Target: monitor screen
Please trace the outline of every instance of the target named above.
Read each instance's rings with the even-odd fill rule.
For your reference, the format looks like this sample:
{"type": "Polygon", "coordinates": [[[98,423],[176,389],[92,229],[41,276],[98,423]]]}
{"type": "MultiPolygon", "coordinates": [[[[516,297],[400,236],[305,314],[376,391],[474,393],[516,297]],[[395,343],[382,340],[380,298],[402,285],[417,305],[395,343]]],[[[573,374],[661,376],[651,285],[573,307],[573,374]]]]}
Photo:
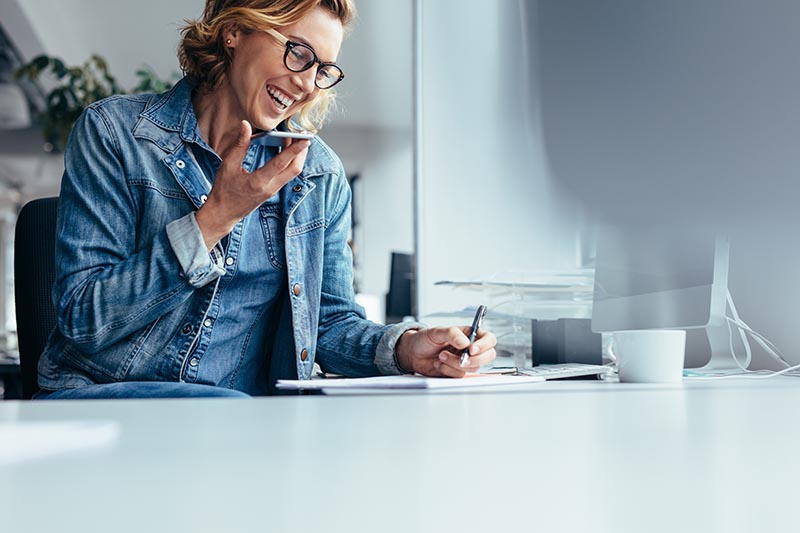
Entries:
{"type": "Polygon", "coordinates": [[[773,224],[797,219],[797,170],[800,166],[800,63],[797,52],[800,48],[800,2],[780,0],[735,3],[728,0],[619,0],[611,1],[536,1],[535,28],[541,123],[548,164],[554,181],[582,200],[588,211],[604,220],[628,224],[642,221],[729,225],[773,224]]]}

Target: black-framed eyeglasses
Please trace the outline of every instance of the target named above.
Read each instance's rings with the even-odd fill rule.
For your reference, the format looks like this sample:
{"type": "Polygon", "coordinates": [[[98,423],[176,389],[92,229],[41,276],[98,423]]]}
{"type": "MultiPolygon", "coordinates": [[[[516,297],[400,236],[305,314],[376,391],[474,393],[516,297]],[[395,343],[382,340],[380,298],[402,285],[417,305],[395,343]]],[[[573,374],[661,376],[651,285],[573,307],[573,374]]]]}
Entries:
{"type": "Polygon", "coordinates": [[[318,65],[315,80],[315,85],[321,89],[330,89],[344,78],[344,74],[341,68],[334,63],[323,62],[319,60],[314,50],[309,46],[305,44],[291,41],[274,29],[264,30],[285,45],[284,62],[285,66],[292,72],[302,72],[311,68],[316,64],[318,65]]]}

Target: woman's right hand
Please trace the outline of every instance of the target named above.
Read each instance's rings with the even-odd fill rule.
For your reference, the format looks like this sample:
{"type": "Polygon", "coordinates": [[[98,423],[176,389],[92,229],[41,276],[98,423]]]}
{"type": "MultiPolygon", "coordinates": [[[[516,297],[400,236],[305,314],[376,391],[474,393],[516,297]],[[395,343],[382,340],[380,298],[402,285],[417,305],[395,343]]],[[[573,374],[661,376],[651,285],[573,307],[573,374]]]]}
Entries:
{"type": "Polygon", "coordinates": [[[242,121],[237,139],[222,155],[222,162],[216,175],[212,189],[205,203],[201,206],[196,215],[197,222],[209,250],[213,248],[219,240],[229,233],[238,222],[275,194],[302,171],[310,144],[308,140],[289,139],[286,147],[266,164],[251,173],[247,172],[242,166],[249,147],[252,128],[248,121],[242,121]]]}

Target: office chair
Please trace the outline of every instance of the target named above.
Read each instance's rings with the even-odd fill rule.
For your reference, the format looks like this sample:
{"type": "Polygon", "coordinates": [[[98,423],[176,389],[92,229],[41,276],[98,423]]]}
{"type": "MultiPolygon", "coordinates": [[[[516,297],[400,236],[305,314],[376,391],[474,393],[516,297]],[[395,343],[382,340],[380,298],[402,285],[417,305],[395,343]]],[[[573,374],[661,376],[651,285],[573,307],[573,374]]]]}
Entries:
{"type": "Polygon", "coordinates": [[[16,224],[14,247],[14,270],[17,329],[22,379],[22,399],[30,399],[38,390],[38,362],[50,334],[56,326],[56,315],[52,301],[51,292],[55,277],[55,244],[57,197],[49,197],[30,201],[20,211],[16,224]]]}

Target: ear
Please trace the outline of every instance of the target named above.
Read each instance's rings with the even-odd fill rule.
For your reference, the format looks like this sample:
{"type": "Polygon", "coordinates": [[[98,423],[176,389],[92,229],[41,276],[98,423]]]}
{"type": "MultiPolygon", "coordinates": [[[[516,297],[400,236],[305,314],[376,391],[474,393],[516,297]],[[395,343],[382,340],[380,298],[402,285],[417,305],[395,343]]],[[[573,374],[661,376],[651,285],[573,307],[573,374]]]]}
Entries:
{"type": "Polygon", "coordinates": [[[234,27],[228,27],[223,32],[223,39],[227,47],[231,48],[235,48],[238,43],[238,39],[241,34],[238,28],[234,27]]]}

